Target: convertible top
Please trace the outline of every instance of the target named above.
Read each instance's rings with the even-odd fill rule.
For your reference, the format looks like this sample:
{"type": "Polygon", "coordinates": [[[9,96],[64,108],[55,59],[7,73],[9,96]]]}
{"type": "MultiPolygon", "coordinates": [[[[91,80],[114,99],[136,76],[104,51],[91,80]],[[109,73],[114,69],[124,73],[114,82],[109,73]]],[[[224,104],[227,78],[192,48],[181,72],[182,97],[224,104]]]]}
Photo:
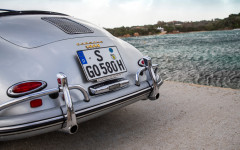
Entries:
{"type": "Polygon", "coordinates": [[[42,11],[34,10],[30,10],[20,11],[14,10],[0,9],[0,17],[4,16],[17,15],[25,15],[38,14],[42,14],[57,15],[68,16],[68,15],[60,13],[48,11],[42,11]]]}

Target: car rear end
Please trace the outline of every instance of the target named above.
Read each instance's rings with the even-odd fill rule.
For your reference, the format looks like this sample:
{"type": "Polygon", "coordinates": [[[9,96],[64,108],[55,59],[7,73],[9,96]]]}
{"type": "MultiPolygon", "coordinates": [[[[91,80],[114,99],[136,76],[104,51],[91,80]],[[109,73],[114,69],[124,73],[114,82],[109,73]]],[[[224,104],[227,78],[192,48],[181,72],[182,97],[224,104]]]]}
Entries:
{"type": "Polygon", "coordinates": [[[120,39],[113,36],[103,29],[84,21],[60,14],[46,14],[38,13],[32,14],[29,12],[24,15],[11,15],[1,16],[0,33],[0,93],[0,140],[5,140],[16,139],[46,133],[51,131],[60,130],[72,134],[76,132],[78,128],[77,124],[140,100],[144,100],[149,98],[154,100],[159,97],[158,89],[163,82],[157,74],[157,65],[152,64],[151,58],[145,57],[134,47],[120,39]]]}

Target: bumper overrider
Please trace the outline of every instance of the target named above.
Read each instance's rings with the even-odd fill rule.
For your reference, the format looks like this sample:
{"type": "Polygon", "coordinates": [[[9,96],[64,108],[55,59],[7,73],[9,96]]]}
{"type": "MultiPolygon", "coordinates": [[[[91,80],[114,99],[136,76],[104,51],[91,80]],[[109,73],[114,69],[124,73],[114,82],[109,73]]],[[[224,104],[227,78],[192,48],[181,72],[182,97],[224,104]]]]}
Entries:
{"type": "MultiPolygon", "coordinates": [[[[82,122],[95,117],[111,111],[118,108],[128,105],[135,102],[139,100],[146,99],[155,100],[159,98],[159,88],[163,83],[163,82],[157,73],[158,69],[158,65],[152,64],[151,57],[143,57],[144,62],[144,66],[140,67],[136,74],[135,85],[140,87],[140,79],[141,75],[145,72],[147,77],[147,83],[143,82],[141,84],[146,84],[150,85],[143,88],[139,88],[140,90],[135,91],[114,99],[104,102],[103,103],[75,111],[74,109],[78,104],[73,103],[71,96],[69,91],[74,89],[78,90],[84,95],[84,100],[87,104],[90,100],[90,97],[87,91],[80,85],[68,85],[67,76],[63,73],[58,73],[57,75],[58,87],[34,93],[17,98],[11,100],[7,102],[0,105],[0,111],[1,111],[14,105],[34,99],[44,96],[59,93],[63,93],[64,97],[65,106],[60,108],[63,110],[59,112],[59,108],[54,108],[42,111],[31,113],[25,115],[8,117],[0,117],[0,140],[8,140],[26,137],[49,132],[51,131],[60,130],[72,134],[76,133],[78,129],[78,123],[82,122]]],[[[107,92],[116,90],[124,87],[129,84],[129,80],[123,80],[106,85],[97,89],[89,89],[99,94],[107,92]]]]}

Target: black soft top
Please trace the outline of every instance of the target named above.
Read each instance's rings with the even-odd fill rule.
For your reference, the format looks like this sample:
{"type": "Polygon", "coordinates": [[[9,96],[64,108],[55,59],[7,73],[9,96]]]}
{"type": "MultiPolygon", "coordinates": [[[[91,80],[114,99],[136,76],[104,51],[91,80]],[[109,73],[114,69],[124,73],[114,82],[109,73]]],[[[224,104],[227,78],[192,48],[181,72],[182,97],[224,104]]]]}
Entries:
{"type": "Polygon", "coordinates": [[[27,10],[21,11],[15,10],[1,9],[0,10],[0,17],[3,16],[18,15],[25,15],[40,14],[44,14],[53,15],[57,15],[68,16],[68,15],[60,13],[48,11],[31,10],[27,10]]]}

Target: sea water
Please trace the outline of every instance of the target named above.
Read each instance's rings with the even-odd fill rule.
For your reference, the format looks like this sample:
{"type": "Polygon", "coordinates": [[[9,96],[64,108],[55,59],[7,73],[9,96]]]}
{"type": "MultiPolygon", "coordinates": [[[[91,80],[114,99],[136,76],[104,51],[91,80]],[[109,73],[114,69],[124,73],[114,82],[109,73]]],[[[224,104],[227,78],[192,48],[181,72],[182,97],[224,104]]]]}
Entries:
{"type": "Polygon", "coordinates": [[[159,35],[136,37],[124,38],[122,39],[126,41],[134,46],[138,49],[145,55],[152,57],[154,63],[158,63],[161,77],[165,80],[177,81],[191,83],[221,87],[231,88],[236,89],[240,89],[240,30],[229,30],[227,31],[196,32],[188,33],[159,35]]]}

